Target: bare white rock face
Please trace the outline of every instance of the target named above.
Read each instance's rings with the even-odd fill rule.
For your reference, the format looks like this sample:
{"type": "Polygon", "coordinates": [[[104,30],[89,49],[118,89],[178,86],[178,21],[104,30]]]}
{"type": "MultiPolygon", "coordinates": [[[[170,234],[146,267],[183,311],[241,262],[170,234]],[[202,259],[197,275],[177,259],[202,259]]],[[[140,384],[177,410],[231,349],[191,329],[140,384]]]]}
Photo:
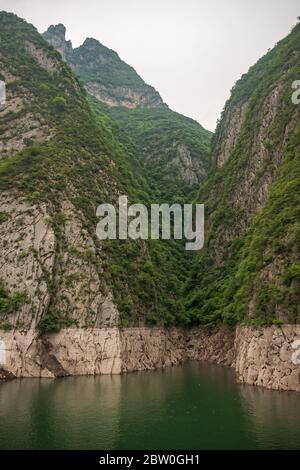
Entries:
{"type": "MultiPolygon", "coordinates": [[[[237,327],[235,343],[235,369],[237,373],[237,378],[241,382],[278,390],[294,390],[300,392],[300,361],[295,361],[295,347],[295,343],[300,345],[300,325],[284,325],[280,327],[274,326],[265,328],[249,327],[237,327]]],[[[296,349],[298,352],[297,358],[300,354],[300,347],[296,349]]]]}
{"type": "Polygon", "coordinates": [[[119,374],[121,370],[119,330],[115,328],[88,329],[70,328],[54,334],[40,335],[36,330],[7,332],[0,332],[1,342],[0,359],[0,369],[9,372],[17,377],[39,377],[50,378],[71,375],[119,374]]]}
{"type": "Polygon", "coordinates": [[[0,378],[10,375],[17,377],[55,377],[71,375],[85,375],[116,374],[140,370],[150,370],[180,364],[188,360],[204,361],[231,367],[236,371],[237,381],[244,383],[279,390],[291,390],[300,392],[300,364],[295,362],[295,350],[299,359],[300,348],[294,346],[300,344],[300,325],[286,325],[279,327],[259,328],[255,327],[221,328],[211,329],[204,327],[199,327],[188,330],[177,328],[128,328],[120,329],[116,327],[108,328],[74,328],[64,329],[57,333],[40,335],[36,330],[0,332],[0,378]]]}

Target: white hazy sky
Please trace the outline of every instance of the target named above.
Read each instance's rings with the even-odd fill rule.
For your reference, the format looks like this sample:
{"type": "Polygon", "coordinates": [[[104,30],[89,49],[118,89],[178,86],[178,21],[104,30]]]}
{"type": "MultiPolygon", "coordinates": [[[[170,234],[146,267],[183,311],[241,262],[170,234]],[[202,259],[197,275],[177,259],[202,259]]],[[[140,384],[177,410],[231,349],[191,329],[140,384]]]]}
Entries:
{"type": "Polygon", "coordinates": [[[299,0],[46,0],[0,0],[0,10],[12,11],[35,25],[41,33],[51,24],[64,23],[67,29],[67,38],[72,40],[74,46],[80,45],[86,37],[94,37],[106,46],[116,50],[122,59],[134,67],[144,80],[155,87],[172,109],[195,119],[210,130],[214,130],[216,122],[235,81],[279,40],[288,34],[300,14],[299,0]]]}

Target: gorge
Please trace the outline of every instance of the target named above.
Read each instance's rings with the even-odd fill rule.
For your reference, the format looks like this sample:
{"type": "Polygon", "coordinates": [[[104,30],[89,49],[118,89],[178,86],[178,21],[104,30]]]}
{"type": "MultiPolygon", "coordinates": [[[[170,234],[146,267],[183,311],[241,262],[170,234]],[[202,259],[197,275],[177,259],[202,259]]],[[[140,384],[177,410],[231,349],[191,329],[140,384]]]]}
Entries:
{"type": "Polygon", "coordinates": [[[51,378],[72,375],[118,374],[177,365],[189,360],[204,361],[233,368],[239,382],[277,390],[300,391],[300,365],[293,362],[293,344],[300,339],[299,309],[300,301],[300,191],[300,130],[299,107],[292,102],[292,83],[300,77],[300,28],[299,24],[236,83],[213,135],[196,122],[173,111],[165,104],[157,91],[142,80],[133,68],[123,62],[116,53],[90,37],[76,50],[66,39],[64,25],[52,26],[42,35],[31,25],[12,14],[0,12],[0,79],[6,82],[7,101],[0,109],[0,378],[31,377],[51,378]],[[96,236],[96,208],[102,203],[116,204],[120,195],[126,195],[131,203],[151,204],[172,203],[204,203],[206,212],[205,247],[197,254],[186,252],[182,243],[175,240],[109,240],[99,241],[96,236]]]}

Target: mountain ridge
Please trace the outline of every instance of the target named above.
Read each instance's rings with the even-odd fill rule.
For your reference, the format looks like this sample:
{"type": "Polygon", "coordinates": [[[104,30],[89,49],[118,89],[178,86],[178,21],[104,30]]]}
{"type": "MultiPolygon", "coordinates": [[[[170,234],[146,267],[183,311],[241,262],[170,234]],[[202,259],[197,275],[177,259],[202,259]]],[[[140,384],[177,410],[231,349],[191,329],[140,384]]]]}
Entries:
{"type": "Polygon", "coordinates": [[[120,129],[128,135],[140,154],[145,166],[145,173],[154,194],[163,202],[187,202],[191,194],[206,176],[210,162],[209,158],[211,133],[195,121],[171,110],[161,99],[157,100],[157,92],[143,81],[136,73],[132,67],[119,60],[117,53],[107,48],[94,39],[89,38],[70,54],[65,54],[66,45],[65,36],[66,30],[63,25],[49,26],[47,31],[43,36],[51,44],[63,53],[65,59],[83,82],[88,93],[98,100],[90,102],[95,110],[110,115],[120,129]],[[136,90],[142,90],[143,95],[146,99],[146,104],[139,100],[134,104],[123,100],[124,96],[136,96],[136,90]]]}
{"type": "Polygon", "coordinates": [[[65,37],[66,29],[64,25],[60,24],[55,26],[51,25],[45,33],[43,33],[43,37],[59,51],[64,59],[68,62],[76,73],[84,79],[87,88],[90,93],[98,99],[110,106],[121,106],[130,108],[143,107],[160,107],[167,106],[163,101],[158,92],[152,87],[146,84],[133,68],[124,62],[115,51],[106,47],[97,40],[93,38],[86,38],[82,45],[73,49],[71,41],[66,41],[65,37]],[[84,64],[88,59],[89,65],[88,69],[84,68],[84,64]]]}

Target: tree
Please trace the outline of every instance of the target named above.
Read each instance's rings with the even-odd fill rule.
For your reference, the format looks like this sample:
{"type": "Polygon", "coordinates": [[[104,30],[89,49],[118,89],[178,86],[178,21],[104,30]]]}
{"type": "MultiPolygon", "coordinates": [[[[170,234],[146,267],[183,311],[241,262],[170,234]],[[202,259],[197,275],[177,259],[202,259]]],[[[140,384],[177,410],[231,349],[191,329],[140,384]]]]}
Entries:
{"type": "Polygon", "coordinates": [[[61,111],[65,109],[67,104],[65,98],[58,96],[53,99],[53,104],[55,108],[57,111],[61,111]]]}

